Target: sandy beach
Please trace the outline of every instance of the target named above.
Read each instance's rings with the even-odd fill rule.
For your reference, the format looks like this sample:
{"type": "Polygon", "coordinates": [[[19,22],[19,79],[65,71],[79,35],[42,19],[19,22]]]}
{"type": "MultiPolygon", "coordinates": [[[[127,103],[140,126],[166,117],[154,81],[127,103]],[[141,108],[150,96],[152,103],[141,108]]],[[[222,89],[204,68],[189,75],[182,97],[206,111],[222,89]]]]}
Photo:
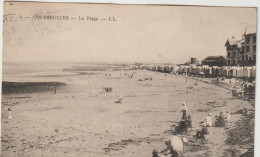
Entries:
{"type": "MultiPolygon", "coordinates": [[[[171,138],[170,126],[181,120],[181,103],[186,102],[188,109],[188,113],[192,118],[193,131],[189,134],[185,135],[189,140],[195,134],[197,130],[201,129],[200,122],[204,120],[207,114],[211,113],[213,119],[221,111],[225,113],[226,111],[233,112],[244,108],[253,109],[252,102],[232,97],[231,91],[226,88],[205,82],[210,79],[203,78],[203,81],[198,81],[198,85],[194,87],[195,79],[188,77],[186,82],[186,76],[182,76],[139,70],[135,71],[107,71],[81,75],[76,74],[60,75],[48,75],[48,77],[25,76],[9,78],[5,78],[8,80],[23,82],[30,81],[39,82],[42,80],[54,81],[67,84],[57,88],[56,94],[54,94],[54,89],[41,92],[4,94],[2,97],[2,156],[6,157],[25,156],[46,156],[50,157],[67,156],[82,156],[100,157],[107,156],[128,157],[132,156],[141,157],[150,157],[154,148],[160,151],[166,148],[164,142],[171,138]],[[7,108],[11,108],[13,116],[12,120],[7,119],[7,108]],[[112,92],[104,92],[102,87],[113,87],[112,92]],[[123,96],[122,104],[114,102],[121,96],[123,96]],[[135,73],[132,78],[127,77],[132,73],[135,73]],[[143,80],[151,76],[153,80],[143,80]]],[[[206,143],[197,147],[185,146],[184,157],[212,157],[233,156],[228,151],[231,146],[226,143],[227,137],[227,131],[235,127],[235,123],[241,119],[241,114],[231,114],[231,125],[225,128],[219,128],[213,127],[209,128],[209,135],[206,135],[206,143]]],[[[248,150],[239,148],[241,154],[248,150]]]]}

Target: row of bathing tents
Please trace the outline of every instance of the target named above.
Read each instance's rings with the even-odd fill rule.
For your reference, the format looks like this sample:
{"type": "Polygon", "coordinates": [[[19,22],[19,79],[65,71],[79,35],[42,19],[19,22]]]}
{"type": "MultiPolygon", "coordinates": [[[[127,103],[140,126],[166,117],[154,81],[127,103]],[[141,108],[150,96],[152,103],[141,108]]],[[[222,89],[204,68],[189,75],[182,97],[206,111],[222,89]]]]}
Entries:
{"type": "Polygon", "coordinates": [[[254,77],[256,76],[256,67],[254,66],[241,67],[233,66],[221,66],[223,67],[213,66],[211,67],[207,65],[198,66],[196,65],[174,65],[176,66],[170,65],[156,65],[158,66],[152,65],[147,65],[140,67],[143,69],[154,71],[169,73],[182,73],[202,75],[210,76],[229,77],[245,78],[254,77]]]}

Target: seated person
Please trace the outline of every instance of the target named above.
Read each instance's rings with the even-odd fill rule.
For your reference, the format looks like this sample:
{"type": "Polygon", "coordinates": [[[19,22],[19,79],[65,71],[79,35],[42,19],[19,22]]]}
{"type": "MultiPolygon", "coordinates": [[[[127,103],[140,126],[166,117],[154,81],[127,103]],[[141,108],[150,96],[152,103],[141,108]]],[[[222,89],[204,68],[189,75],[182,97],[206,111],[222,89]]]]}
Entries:
{"type": "Polygon", "coordinates": [[[192,128],[192,120],[190,115],[188,115],[185,123],[185,128],[186,132],[190,132],[192,128]]]}
{"type": "Polygon", "coordinates": [[[225,125],[225,118],[223,112],[220,112],[220,115],[218,117],[218,126],[220,127],[224,127],[225,125]]]}
{"type": "Polygon", "coordinates": [[[205,124],[204,122],[205,126],[211,127],[212,125],[212,119],[210,114],[208,114],[205,119],[205,124]]]}

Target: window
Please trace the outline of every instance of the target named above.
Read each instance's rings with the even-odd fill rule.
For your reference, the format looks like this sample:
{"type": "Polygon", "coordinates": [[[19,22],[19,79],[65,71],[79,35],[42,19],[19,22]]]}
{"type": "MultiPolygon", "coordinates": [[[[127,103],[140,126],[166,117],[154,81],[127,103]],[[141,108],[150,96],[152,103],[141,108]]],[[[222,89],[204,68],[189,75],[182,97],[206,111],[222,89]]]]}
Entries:
{"type": "Polygon", "coordinates": [[[249,61],[251,61],[251,57],[249,57],[249,61]]]}
{"type": "Polygon", "coordinates": [[[253,36],[253,43],[256,43],[256,36],[253,36]]]}
{"type": "Polygon", "coordinates": [[[230,57],[230,52],[228,52],[227,57],[230,57]]]}
{"type": "Polygon", "coordinates": [[[226,50],[230,50],[230,46],[228,46],[227,45],[226,50]]]}
{"type": "Polygon", "coordinates": [[[256,52],[256,45],[253,45],[253,51],[256,52]]]}
{"type": "Polygon", "coordinates": [[[228,60],[228,65],[230,65],[230,60],[228,60]]]}
{"type": "Polygon", "coordinates": [[[250,46],[246,46],[246,52],[249,52],[250,50],[250,46]]]}
{"type": "Polygon", "coordinates": [[[256,60],[256,55],[253,55],[253,60],[256,60]]]}
{"type": "Polygon", "coordinates": [[[236,56],[236,52],[233,52],[233,56],[231,57],[235,57],[236,56]]]}
{"type": "Polygon", "coordinates": [[[250,43],[250,37],[246,37],[246,43],[250,43]]]}
{"type": "Polygon", "coordinates": [[[248,61],[248,55],[246,55],[246,61],[248,61]]]}
{"type": "Polygon", "coordinates": [[[244,61],[244,55],[242,55],[242,61],[244,61]]]}

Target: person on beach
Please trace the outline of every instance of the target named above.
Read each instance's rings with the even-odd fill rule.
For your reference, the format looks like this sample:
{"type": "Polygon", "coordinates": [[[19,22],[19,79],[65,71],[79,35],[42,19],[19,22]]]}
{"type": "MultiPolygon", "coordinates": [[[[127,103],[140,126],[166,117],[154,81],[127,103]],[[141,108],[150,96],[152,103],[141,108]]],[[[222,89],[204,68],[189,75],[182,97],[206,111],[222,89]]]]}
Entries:
{"type": "Polygon", "coordinates": [[[182,116],[182,120],[186,120],[187,110],[187,104],[186,106],[185,102],[182,103],[182,108],[181,112],[183,113],[182,116]]]}
{"type": "Polygon", "coordinates": [[[190,133],[192,129],[192,122],[191,115],[188,115],[186,120],[185,125],[186,127],[185,128],[186,132],[190,133]]]}
{"type": "Polygon", "coordinates": [[[11,120],[13,118],[12,113],[10,108],[8,108],[8,119],[11,120]]]}
{"type": "Polygon", "coordinates": [[[227,123],[227,125],[230,125],[231,116],[229,112],[227,111],[226,110],[226,115],[225,119],[227,123]]]}
{"type": "Polygon", "coordinates": [[[181,138],[177,136],[172,136],[170,140],[166,141],[165,144],[168,147],[160,152],[162,153],[166,156],[167,155],[172,155],[169,157],[183,157],[183,154],[184,146],[182,138],[181,138]]]}
{"type": "Polygon", "coordinates": [[[225,118],[223,112],[220,112],[220,115],[218,117],[218,126],[220,127],[224,127],[225,125],[225,118]]]}
{"type": "Polygon", "coordinates": [[[220,82],[220,80],[218,76],[217,77],[217,82],[220,82]]]}
{"type": "Polygon", "coordinates": [[[205,124],[204,126],[212,127],[212,119],[210,114],[208,114],[205,119],[204,125],[205,124]]]}
{"type": "Polygon", "coordinates": [[[218,117],[219,116],[215,115],[215,127],[218,127],[218,117]]]}
{"type": "Polygon", "coordinates": [[[152,157],[160,157],[158,154],[158,152],[155,148],[152,153],[152,157]]]}

